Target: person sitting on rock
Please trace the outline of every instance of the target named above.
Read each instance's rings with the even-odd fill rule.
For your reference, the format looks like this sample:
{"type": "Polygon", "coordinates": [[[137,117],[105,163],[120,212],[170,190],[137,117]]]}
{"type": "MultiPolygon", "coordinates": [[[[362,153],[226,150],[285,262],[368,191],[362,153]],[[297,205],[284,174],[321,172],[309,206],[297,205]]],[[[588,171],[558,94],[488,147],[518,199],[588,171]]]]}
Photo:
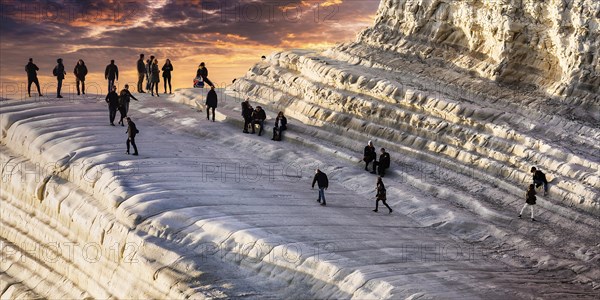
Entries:
{"type": "Polygon", "coordinates": [[[287,119],[284,115],[282,111],[280,111],[277,116],[275,122],[273,130],[273,136],[272,140],[279,141],[281,141],[283,132],[287,129],[287,119]]]}
{"type": "Polygon", "coordinates": [[[251,123],[252,129],[252,134],[255,134],[255,125],[259,125],[259,129],[258,136],[261,136],[264,126],[264,122],[266,118],[266,116],[265,112],[262,108],[261,106],[257,106],[253,113],[252,114],[252,125],[251,123]]]}

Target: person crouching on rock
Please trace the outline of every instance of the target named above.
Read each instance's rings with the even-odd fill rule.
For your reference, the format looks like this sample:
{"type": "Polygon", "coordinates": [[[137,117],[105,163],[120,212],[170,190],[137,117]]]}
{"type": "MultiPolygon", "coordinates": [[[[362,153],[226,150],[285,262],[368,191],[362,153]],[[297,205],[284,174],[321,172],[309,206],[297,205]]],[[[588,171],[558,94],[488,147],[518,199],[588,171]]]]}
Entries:
{"type": "Polygon", "coordinates": [[[282,111],[280,111],[277,116],[275,122],[273,130],[273,136],[272,140],[279,141],[281,141],[283,132],[287,129],[287,119],[282,111]]]}
{"type": "Polygon", "coordinates": [[[541,170],[537,170],[536,167],[532,167],[530,171],[533,175],[533,182],[536,188],[538,188],[543,185],[544,192],[544,196],[546,196],[548,191],[548,182],[545,175],[541,170]]]}
{"type": "Polygon", "coordinates": [[[138,156],[138,151],[137,147],[135,143],[135,137],[139,132],[135,124],[131,119],[130,117],[127,117],[126,120],[128,124],[128,128],[126,132],[128,134],[128,138],[126,143],[127,147],[127,151],[126,154],[130,154],[130,144],[133,146],[134,152],[132,155],[138,156]]]}
{"type": "Polygon", "coordinates": [[[534,216],[533,206],[536,204],[536,195],[535,186],[534,184],[530,184],[528,189],[526,193],[526,202],[522,208],[520,212],[518,217],[521,218],[523,212],[527,206],[529,206],[531,211],[531,221],[535,221],[534,216]]]}

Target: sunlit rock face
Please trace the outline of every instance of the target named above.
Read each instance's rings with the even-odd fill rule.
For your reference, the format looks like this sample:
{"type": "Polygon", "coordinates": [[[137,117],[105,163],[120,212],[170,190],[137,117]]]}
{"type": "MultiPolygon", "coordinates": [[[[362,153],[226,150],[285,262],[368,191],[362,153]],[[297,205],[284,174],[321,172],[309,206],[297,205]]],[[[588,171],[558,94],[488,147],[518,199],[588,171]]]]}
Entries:
{"type": "Polygon", "coordinates": [[[293,50],[274,53],[252,67],[244,77],[236,80],[229,89],[274,111],[283,110],[292,117],[326,131],[321,137],[341,146],[359,151],[364,142],[371,139],[394,153],[399,165],[431,163],[454,172],[467,169],[477,183],[501,182],[520,191],[531,181],[530,166],[543,169],[553,181],[549,196],[563,205],[570,205],[594,212],[600,211],[598,139],[600,135],[600,95],[599,32],[600,2],[591,0],[565,1],[507,1],[386,0],[381,2],[374,25],[360,32],[356,40],[322,51],[293,50]]]}
{"type": "Polygon", "coordinates": [[[523,86],[534,86],[552,95],[571,96],[582,103],[597,102],[600,79],[599,49],[600,39],[598,28],[600,15],[600,2],[591,0],[494,0],[490,1],[474,0],[419,0],[386,0],[381,3],[375,25],[359,34],[357,46],[362,44],[415,57],[424,60],[437,62],[447,67],[473,71],[480,76],[501,82],[523,86]]]}

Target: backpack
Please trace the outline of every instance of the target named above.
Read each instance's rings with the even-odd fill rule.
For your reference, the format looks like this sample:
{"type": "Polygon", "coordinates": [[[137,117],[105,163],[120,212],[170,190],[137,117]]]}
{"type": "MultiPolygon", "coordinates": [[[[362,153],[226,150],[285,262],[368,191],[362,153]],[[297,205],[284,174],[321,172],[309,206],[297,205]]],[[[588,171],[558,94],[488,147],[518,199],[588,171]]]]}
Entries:
{"type": "Polygon", "coordinates": [[[196,77],[195,77],[193,81],[193,87],[196,88],[203,88],[204,86],[204,82],[202,77],[200,76],[196,77]]]}
{"type": "Polygon", "coordinates": [[[56,66],[53,70],[53,74],[54,76],[58,76],[58,70],[56,66]]]}

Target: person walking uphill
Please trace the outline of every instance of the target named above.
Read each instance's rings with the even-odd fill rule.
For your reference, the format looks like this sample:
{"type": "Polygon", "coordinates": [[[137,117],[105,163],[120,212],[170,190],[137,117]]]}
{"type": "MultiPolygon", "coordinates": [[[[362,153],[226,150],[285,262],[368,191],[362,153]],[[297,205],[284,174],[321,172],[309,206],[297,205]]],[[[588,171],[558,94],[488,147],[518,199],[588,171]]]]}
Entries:
{"type": "Polygon", "coordinates": [[[154,89],[157,97],[159,97],[158,87],[160,75],[160,71],[158,65],[158,60],[154,59],[151,66],[151,78],[150,76],[151,84],[150,88],[151,94],[153,97],[154,95],[154,89]]]}
{"type": "Polygon", "coordinates": [[[163,75],[162,75],[164,82],[164,94],[168,93],[167,92],[167,82],[168,84],[169,90],[169,94],[172,94],[171,79],[171,73],[174,69],[172,64],[171,63],[170,59],[166,59],[165,63],[162,67],[163,75]]]}
{"type": "Polygon", "coordinates": [[[538,188],[543,185],[544,192],[544,196],[546,196],[548,191],[548,182],[545,175],[542,171],[536,169],[536,167],[532,167],[530,171],[533,175],[533,184],[534,184],[536,188],[538,188]]]}
{"type": "Polygon", "coordinates": [[[210,111],[212,108],[212,120],[214,123],[215,119],[215,110],[217,107],[218,101],[217,94],[214,88],[214,87],[211,86],[210,90],[207,95],[206,103],[207,109],[207,120],[210,120],[210,111]]]}
{"type": "Polygon", "coordinates": [[[36,83],[35,84],[37,88],[38,94],[41,98],[42,95],[40,91],[40,86],[39,81],[37,77],[37,71],[39,71],[39,68],[33,62],[33,58],[29,58],[28,64],[25,66],[25,70],[27,74],[28,82],[27,88],[28,96],[31,97],[31,91],[30,93],[32,83],[36,83]]]}
{"type": "Polygon", "coordinates": [[[315,172],[315,175],[312,183],[312,187],[314,190],[315,183],[317,183],[319,190],[319,195],[318,197],[317,202],[321,203],[322,206],[326,206],[326,203],[324,191],[328,188],[328,179],[326,174],[319,169],[317,168],[315,172]],[[321,202],[322,199],[322,204],[321,202]]]}
{"type": "Polygon", "coordinates": [[[137,68],[138,76],[137,89],[138,93],[145,93],[143,89],[143,84],[144,78],[146,75],[146,68],[144,62],[144,53],[140,54],[140,57],[137,62],[137,68]]]}
{"type": "Polygon", "coordinates": [[[115,66],[114,60],[111,60],[109,65],[106,66],[105,73],[105,77],[108,81],[108,89],[110,90],[111,87],[115,85],[115,79],[117,82],[119,77],[118,68],[116,64],[115,66]]]}
{"type": "Polygon", "coordinates": [[[126,120],[128,124],[128,128],[126,132],[128,134],[128,138],[126,143],[127,147],[127,151],[126,154],[130,154],[130,144],[133,146],[134,152],[132,155],[138,156],[138,151],[137,147],[135,143],[135,137],[139,132],[134,122],[128,117],[127,116],[126,120]]]}
{"type": "Polygon", "coordinates": [[[389,209],[389,213],[391,214],[393,210],[391,208],[387,203],[386,201],[387,199],[385,186],[383,182],[381,177],[380,176],[377,178],[376,189],[377,192],[376,197],[376,206],[374,210],[372,211],[377,212],[378,212],[378,208],[379,202],[380,201],[389,209]]]}
{"type": "Polygon", "coordinates": [[[137,101],[139,100],[133,96],[128,89],[130,87],[126,84],[119,94],[119,110],[121,115],[121,119],[119,122],[123,127],[123,118],[124,118],[128,115],[130,99],[133,99],[137,101]]]}
{"type": "Polygon", "coordinates": [[[80,58],[79,60],[73,71],[76,78],[76,81],[77,95],[80,95],[82,92],[85,96],[85,76],[87,75],[88,71],[84,61],[80,58]],[[81,91],[80,88],[80,82],[81,84],[81,91]]]}
{"type": "Polygon", "coordinates": [[[533,207],[536,203],[536,195],[535,186],[534,184],[530,184],[528,189],[526,193],[526,202],[522,208],[518,216],[520,219],[522,216],[522,214],[526,207],[529,206],[531,211],[531,221],[535,221],[534,216],[534,212],[533,207]]]}
{"type": "Polygon", "coordinates": [[[64,68],[63,61],[60,57],[58,60],[57,58],[57,64],[53,70],[53,75],[57,77],[57,98],[64,98],[61,94],[62,85],[62,81],[64,80],[66,73],[64,68]]]}
{"type": "Polygon", "coordinates": [[[364,151],[363,160],[366,164],[365,167],[365,171],[368,171],[368,165],[372,162],[373,162],[372,167],[373,168],[372,172],[375,172],[376,164],[376,156],[377,156],[375,147],[373,145],[372,141],[369,140],[367,145],[365,146],[364,151]]]}
{"type": "Polygon", "coordinates": [[[116,116],[116,112],[119,106],[119,96],[116,91],[116,86],[113,86],[111,90],[107,95],[105,99],[105,100],[108,104],[109,112],[109,117],[110,125],[115,126],[114,121],[116,116]]]}

